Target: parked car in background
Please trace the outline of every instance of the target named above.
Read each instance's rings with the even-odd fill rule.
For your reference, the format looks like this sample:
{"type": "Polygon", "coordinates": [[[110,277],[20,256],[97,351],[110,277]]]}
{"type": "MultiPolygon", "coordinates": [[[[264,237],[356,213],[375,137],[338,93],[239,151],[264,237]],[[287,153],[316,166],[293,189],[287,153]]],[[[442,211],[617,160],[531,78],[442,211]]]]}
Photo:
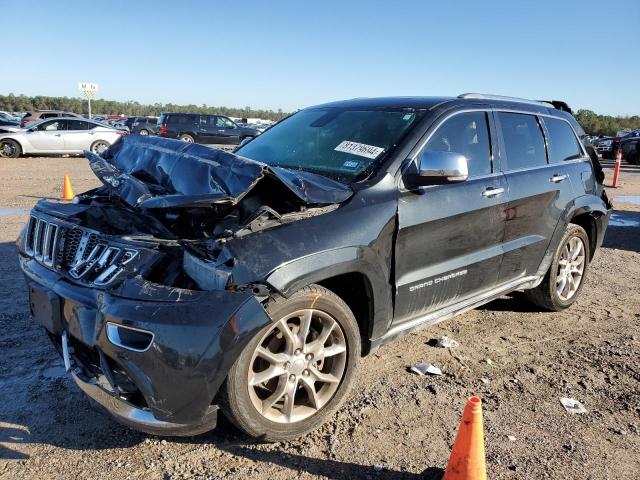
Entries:
{"type": "Polygon", "coordinates": [[[598,153],[600,155],[604,158],[609,158],[609,159],[613,158],[613,153],[614,137],[601,136],[592,142],[598,153]]]}
{"type": "Polygon", "coordinates": [[[86,119],[73,117],[60,117],[42,121],[15,132],[0,135],[0,157],[7,157],[16,158],[24,154],[80,154],[85,150],[89,150],[97,154],[101,153],[126,133],[117,130],[113,127],[86,119]]]}
{"type": "Polygon", "coordinates": [[[228,117],[220,115],[181,113],[163,113],[158,120],[158,136],[177,139],[190,143],[211,144],[224,144],[239,145],[242,141],[256,137],[261,133],[257,130],[252,128],[239,126],[228,117]]]}
{"type": "Polygon", "coordinates": [[[37,110],[33,112],[27,112],[22,119],[20,123],[21,127],[25,127],[44,119],[62,117],[71,117],[82,118],[81,116],[72,112],[67,112],[56,110],[37,110]]]}
{"type": "Polygon", "coordinates": [[[130,117],[134,119],[130,127],[129,126],[131,134],[150,135],[155,135],[157,131],[158,125],[158,117],[148,116],[141,116],[137,117],[130,117]]]}
{"type": "Polygon", "coordinates": [[[0,121],[7,121],[14,122],[19,124],[20,123],[20,119],[8,112],[0,111],[0,121]]]}
{"type": "Polygon", "coordinates": [[[11,119],[3,117],[0,117],[0,127],[8,126],[13,127],[20,127],[20,121],[12,118],[11,119]]]}
{"type": "Polygon", "coordinates": [[[627,163],[635,165],[636,164],[640,164],[640,134],[635,133],[637,135],[632,135],[622,138],[620,142],[620,147],[622,150],[622,157],[627,163]]]}

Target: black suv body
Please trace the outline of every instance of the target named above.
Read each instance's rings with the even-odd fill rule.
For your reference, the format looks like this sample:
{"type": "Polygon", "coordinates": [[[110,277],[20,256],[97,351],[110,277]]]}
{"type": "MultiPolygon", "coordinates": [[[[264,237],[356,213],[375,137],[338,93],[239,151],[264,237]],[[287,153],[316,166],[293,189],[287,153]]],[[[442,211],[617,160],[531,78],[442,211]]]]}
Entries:
{"type": "Polygon", "coordinates": [[[40,200],[19,238],[20,264],[28,283],[33,317],[45,327],[79,387],[121,422],[141,430],[170,435],[194,434],[214,428],[218,406],[246,433],[272,440],[292,439],[318,426],[345,398],[360,356],[399,336],[430,325],[515,290],[525,290],[530,300],[546,309],[559,310],[572,304],[579,292],[591,258],[603,239],[611,209],[583,131],[572,116],[552,104],[467,94],[457,98],[401,98],[359,99],[311,107],[290,116],[232,154],[157,137],[126,136],[99,157],[86,151],[91,167],[105,185],[80,195],[72,205],[40,200]]]}
{"type": "Polygon", "coordinates": [[[158,117],[140,116],[135,117],[129,117],[124,124],[128,127],[131,134],[137,134],[145,136],[148,135],[155,135],[157,131],[158,125],[158,117]]]}
{"type": "Polygon", "coordinates": [[[239,126],[226,116],[218,115],[181,113],[163,113],[158,120],[158,135],[168,138],[178,139],[189,143],[235,145],[239,145],[243,140],[252,138],[260,134],[258,130],[250,128],[239,126]]]}

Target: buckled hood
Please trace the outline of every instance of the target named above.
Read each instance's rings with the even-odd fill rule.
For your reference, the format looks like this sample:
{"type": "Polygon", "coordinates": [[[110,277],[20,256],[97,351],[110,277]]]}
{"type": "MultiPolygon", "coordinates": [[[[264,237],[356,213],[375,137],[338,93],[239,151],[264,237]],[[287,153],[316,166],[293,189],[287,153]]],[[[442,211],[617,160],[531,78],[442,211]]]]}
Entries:
{"type": "Polygon", "coordinates": [[[216,204],[236,204],[263,179],[269,176],[277,179],[305,203],[319,205],[341,203],[351,197],[353,192],[347,185],[314,173],[271,166],[227,152],[196,144],[158,137],[125,136],[99,156],[88,151],[84,152],[93,171],[100,180],[125,202],[134,207],[154,209],[161,208],[204,206],[216,204]]]}

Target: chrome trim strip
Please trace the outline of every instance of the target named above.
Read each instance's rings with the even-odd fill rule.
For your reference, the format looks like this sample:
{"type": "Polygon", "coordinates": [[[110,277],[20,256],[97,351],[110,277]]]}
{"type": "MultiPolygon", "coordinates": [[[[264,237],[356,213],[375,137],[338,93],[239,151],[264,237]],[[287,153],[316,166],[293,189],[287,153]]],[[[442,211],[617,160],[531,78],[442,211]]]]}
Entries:
{"type": "Polygon", "coordinates": [[[113,344],[117,346],[131,351],[140,352],[144,352],[148,350],[154,342],[155,336],[153,332],[146,330],[114,323],[110,322],[107,322],[106,327],[106,335],[108,340],[113,344]],[[142,349],[136,349],[125,345],[121,342],[119,333],[117,328],[127,329],[150,335],[151,337],[149,344],[146,348],[142,349]]]}
{"type": "Polygon", "coordinates": [[[516,289],[521,285],[535,280],[539,277],[533,276],[526,276],[506,283],[459,303],[416,318],[398,325],[389,329],[386,334],[381,337],[382,340],[395,335],[405,330],[409,330],[418,327],[423,327],[430,326],[472,309],[495,297],[516,289]]]}

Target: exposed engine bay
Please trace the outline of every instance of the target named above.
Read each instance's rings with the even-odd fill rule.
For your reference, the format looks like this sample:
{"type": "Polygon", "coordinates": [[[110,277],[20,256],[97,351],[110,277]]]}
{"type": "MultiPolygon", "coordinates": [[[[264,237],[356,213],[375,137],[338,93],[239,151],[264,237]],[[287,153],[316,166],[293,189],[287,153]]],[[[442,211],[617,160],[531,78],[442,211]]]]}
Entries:
{"type": "Polygon", "coordinates": [[[100,156],[85,152],[93,171],[104,185],[79,195],[72,204],[41,201],[36,208],[46,219],[40,219],[35,212],[26,236],[27,243],[47,246],[44,228],[50,224],[60,240],[50,239],[51,254],[65,256],[72,280],[100,287],[105,278],[114,286],[126,277],[141,276],[144,280],[165,286],[205,290],[234,288],[232,274],[235,260],[225,246],[234,239],[335,210],[354,193],[348,186],[317,174],[274,167],[208,147],[155,137],[128,136],[113,145],[100,156]],[[115,254],[126,250],[132,252],[146,252],[125,263],[121,261],[117,270],[104,271],[117,261],[115,254]],[[111,243],[136,242],[141,248],[111,247],[111,243]],[[64,222],[66,227],[56,228],[55,218],[64,222]],[[70,248],[72,233],[77,237],[76,244],[70,248]]]}

